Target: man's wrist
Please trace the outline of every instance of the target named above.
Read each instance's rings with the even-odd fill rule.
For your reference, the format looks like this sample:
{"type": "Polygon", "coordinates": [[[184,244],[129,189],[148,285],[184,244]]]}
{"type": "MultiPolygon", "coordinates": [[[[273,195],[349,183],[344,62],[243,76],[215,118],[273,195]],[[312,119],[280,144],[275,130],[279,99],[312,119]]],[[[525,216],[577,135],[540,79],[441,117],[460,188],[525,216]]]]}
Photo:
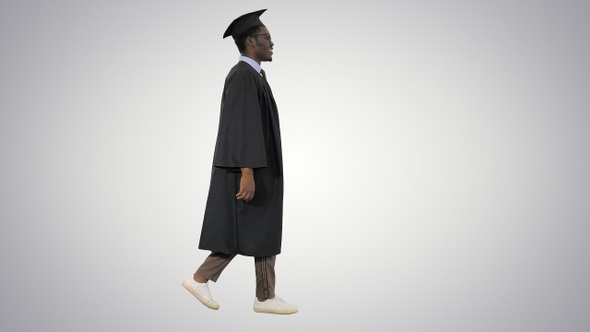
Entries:
{"type": "Polygon", "coordinates": [[[242,175],[245,176],[249,175],[253,175],[253,169],[251,168],[241,168],[242,175]]]}

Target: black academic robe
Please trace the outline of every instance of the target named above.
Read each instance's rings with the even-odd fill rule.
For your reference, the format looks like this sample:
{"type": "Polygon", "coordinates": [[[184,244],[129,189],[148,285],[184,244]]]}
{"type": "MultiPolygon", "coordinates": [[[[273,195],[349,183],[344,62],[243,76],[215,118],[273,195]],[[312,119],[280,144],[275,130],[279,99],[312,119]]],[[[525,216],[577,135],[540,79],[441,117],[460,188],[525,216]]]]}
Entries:
{"type": "Polygon", "coordinates": [[[225,83],[222,98],[219,128],[215,152],[209,192],[199,244],[199,248],[216,252],[261,257],[279,254],[281,249],[283,198],[283,180],[282,157],[278,110],[269,85],[264,78],[247,63],[241,61],[229,71],[225,83]],[[235,199],[240,187],[241,174],[240,168],[254,168],[255,191],[254,198],[248,202],[235,199]]]}

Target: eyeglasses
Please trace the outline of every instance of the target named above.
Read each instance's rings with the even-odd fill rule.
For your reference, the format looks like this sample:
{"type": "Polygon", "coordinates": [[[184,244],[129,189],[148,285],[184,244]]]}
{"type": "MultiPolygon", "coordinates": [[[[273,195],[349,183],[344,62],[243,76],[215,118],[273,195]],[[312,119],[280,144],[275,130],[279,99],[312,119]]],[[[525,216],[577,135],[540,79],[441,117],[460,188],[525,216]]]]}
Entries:
{"type": "Polygon", "coordinates": [[[251,37],[264,36],[265,36],[266,39],[270,41],[271,41],[271,35],[268,33],[264,34],[257,34],[251,35],[251,37]]]}

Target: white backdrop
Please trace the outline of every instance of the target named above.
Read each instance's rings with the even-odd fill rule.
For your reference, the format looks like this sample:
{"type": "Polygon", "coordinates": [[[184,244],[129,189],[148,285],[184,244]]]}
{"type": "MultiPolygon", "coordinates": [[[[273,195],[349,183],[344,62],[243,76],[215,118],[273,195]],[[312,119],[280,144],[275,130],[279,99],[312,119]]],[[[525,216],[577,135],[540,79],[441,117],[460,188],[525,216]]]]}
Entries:
{"type": "Polygon", "coordinates": [[[313,331],[558,331],[590,331],[590,175],[590,43],[590,5],[583,1],[272,1],[31,1],[3,1],[0,5],[0,67],[1,236],[0,331],[313,331]],[[232,40],[220,38],[234,17],[263,8],[270,8],[261,18],[270,30],[276,45],[273,63],[264,63],[281,115],[286,182],[283,251],[277,260],[278,295],[300,306],[298,315],[282,317],[255,314],[251,308],[254,295],[253,259],[238,256],[211,290],[222,308],[214,313],[200,304],[179,285],[208,255],[197,246],[209,181],[223,80],[239,56],[232,40]]]}

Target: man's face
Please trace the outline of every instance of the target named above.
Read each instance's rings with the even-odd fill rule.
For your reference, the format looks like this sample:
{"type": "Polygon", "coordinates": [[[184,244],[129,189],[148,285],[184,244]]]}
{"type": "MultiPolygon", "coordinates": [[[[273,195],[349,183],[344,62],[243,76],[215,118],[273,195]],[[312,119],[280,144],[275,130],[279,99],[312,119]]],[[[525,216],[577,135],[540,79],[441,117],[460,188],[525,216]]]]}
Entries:
{"type": "Polygon", "coordinates": [[[261,61],[272,61],[273,49],[274,44],[271,40],[270,33],[266,27],[261,27],[258,32],[253,38],[255,43],[254,49],[255,56],[261,61]]]}

